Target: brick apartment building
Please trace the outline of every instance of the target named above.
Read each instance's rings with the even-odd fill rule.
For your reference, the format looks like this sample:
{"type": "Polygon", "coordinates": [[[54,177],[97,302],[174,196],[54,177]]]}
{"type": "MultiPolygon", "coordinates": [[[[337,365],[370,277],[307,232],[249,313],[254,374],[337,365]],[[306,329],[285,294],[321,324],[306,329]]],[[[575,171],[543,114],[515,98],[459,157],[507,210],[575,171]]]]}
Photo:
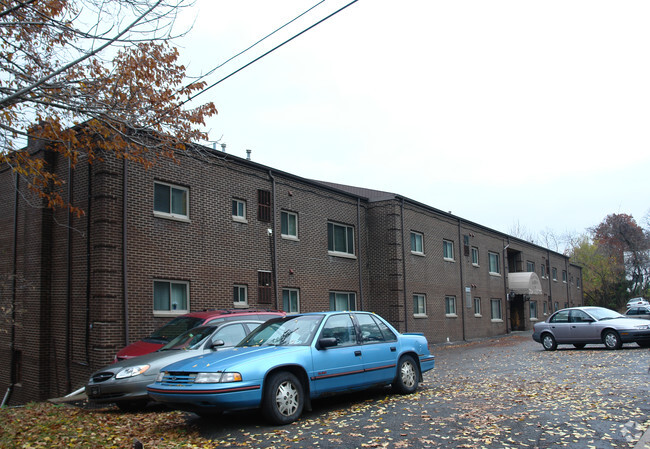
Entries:
{"type": "Polygon", "coordinates": [[[8,168],[0,169],[0,304],[4,311],[0,319],[0,361],[6,368],[0,372],[0,391],[2,395],[13,384],[10,404],[61,396],[82,387],[92,372],[111,362],[119,348],[145,336],[172,317],[192,310],[249,307],[301,312],[341,309],[371,310],[385,317],[400,331],[423,332],[431,343],[467,340],[530,329],[536,320],[543,320],[554,309],[582,304],[581,270],[565,256],[392,193],[309,180],[221,152],[203,148],[200,153],[180,154],[180,165],[165,160],[150,170],[115,159],[69,169],[67,160],[33,146],[67,182],[62,191],[63,197],[84,209],[87,215],[77,218],[63,210],[46,210],[8,168]]]}

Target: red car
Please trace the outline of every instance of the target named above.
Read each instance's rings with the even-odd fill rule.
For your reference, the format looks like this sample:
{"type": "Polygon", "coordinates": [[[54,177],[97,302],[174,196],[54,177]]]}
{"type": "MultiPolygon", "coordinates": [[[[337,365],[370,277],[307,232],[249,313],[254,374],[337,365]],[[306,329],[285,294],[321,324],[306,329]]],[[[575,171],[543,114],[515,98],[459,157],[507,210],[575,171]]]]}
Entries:
{"type": "Polygon", "coordinates": [[[244,309],[233,309],[231,310],[218,310],[195,312],[190,313],[176,317],[166,324],[155,331],[148,337],[133,343],[120,350],[115,357],[114,362],[151,353],[157,350],[170,341],[184,332],[198,326],[242,319],[248,319],[264,321],[280,316],[285,316],[284,312],[264,310],[244,309]]]}

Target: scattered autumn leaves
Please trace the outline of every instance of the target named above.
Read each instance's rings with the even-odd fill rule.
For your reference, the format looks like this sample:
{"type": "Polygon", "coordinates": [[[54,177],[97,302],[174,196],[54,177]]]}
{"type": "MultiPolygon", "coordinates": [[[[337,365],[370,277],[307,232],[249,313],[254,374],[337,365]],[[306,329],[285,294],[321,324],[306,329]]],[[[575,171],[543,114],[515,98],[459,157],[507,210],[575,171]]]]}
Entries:
{"type": "Polygon", "coordinates": [[[568,349],[546,353],[528,337],[514,335],[494,342],[435,347],[436,369],[425,376],[425,382],[413,396],[391,395],[388,390],[377,390],[315,402],[314,409],[297,422],[283,427],[267,426],[258,412],[242,412],[209,420],[178,412],[157,412],[125,415],[112,408],[96,410],[47,404],[32,404],[23,408],[0,410],[0,448],[78,447],[130,448],[135,437],[143,442],[145,448],[215,448],[220,447],[273,448],[309,447],[314,448],[548,448],[565,447],[587,449],[634,447],[648,427],[648,351],[631,345],[619,351],[609,351],[596,347],[582,350],[568,349]]]}

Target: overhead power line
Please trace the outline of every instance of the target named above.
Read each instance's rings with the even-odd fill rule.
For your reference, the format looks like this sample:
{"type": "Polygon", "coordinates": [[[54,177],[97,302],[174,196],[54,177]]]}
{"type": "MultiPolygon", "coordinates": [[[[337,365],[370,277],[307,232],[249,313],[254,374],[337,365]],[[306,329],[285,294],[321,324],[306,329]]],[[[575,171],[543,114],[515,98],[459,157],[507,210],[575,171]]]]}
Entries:
{"type": "MultiPolygon", "coordinates": [[[[297,38],[344,10],[359,0],[352,0],[352,1],[325,17],[296,34],[244,65],[193,95],[177,106],[179,107],[194,99],[199,96],[248,67],[263,58],[297,38]]],[[[249,49],[246,49],[228,60],[231,60],[249,49]]],[[[258,44],[256,43],[249,47],[250,48],[258,44]]],[[[217,67],[210,72],[211,73],[219,67],[217,67]]],[[[280,29],[287,25],[288,23],[278,29],[280,29]]],[[[298,18],[291,20],[292,22],[298,18]]]]}

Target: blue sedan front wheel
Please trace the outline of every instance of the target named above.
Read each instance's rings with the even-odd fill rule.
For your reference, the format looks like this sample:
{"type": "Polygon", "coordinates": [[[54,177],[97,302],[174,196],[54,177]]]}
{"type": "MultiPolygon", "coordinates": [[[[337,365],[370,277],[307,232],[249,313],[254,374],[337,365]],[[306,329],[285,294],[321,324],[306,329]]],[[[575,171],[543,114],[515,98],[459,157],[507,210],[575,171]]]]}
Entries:
{"type": "Polygon", "coordinates": [[[262,409],[267,419],[272,423],[280,425],[288,424],[296,420],[301,415],[304,404],[304,395],[302,385],[295,375],[289,372],[282,371],[273,374],[268,378],[263,400],[262,409]]]}

